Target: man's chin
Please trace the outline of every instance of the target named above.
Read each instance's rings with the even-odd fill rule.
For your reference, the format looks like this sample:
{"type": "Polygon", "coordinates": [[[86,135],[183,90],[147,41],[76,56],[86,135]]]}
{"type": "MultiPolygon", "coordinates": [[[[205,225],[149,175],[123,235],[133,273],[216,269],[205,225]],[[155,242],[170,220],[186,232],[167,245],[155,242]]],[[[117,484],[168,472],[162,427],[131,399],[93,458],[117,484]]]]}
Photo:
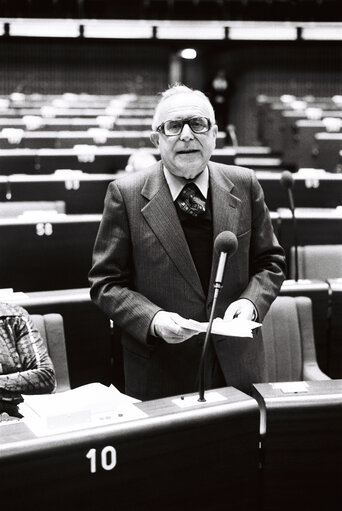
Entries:
{"type": "Polygon", "coordinates": [[[182,174],[182,176],[188,179],[191,179],[195,177],[205,168],[205,165],[203,165],[203,161],[199,158],[195,156],[191,158],[187,157],[185,162],[183,158],[181,158],[177,159],[176,163],[179,170],[182,174]]]}

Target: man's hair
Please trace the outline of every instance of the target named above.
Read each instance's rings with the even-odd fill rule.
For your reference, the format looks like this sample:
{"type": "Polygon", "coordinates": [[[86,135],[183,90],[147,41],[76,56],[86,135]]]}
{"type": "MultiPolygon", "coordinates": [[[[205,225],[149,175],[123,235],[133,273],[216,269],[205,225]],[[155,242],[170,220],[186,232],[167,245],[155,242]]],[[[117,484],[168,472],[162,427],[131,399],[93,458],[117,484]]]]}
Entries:
{"type": "Polygon", "coordinates": [[[192,89],[184,84],[176,82],[170,86],[164,92],[160,93],[161,98],[157,104],[154,115],[152,123],[152,129],[155,130],[158,126],[157,121],[159,114],[160,108],[163,102],[169,98],[178,94],[192,94],[201,97],[207,104],[209,109],[211,122],[214,124],[216,123],[215,117],[215,113],[212,105],[208,97],[204,93],[199,90],[192,89]]]}

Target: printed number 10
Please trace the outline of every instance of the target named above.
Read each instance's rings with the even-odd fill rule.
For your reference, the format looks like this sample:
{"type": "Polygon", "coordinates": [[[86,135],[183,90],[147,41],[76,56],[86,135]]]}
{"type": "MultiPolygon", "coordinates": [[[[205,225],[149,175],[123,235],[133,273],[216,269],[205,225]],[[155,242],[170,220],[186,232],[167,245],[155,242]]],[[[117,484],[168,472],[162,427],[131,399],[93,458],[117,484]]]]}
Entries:
{"type": "MultiPolygon", "coordinates": [[[[116,465],[116,450],[111,446],[105,446],[101,451],[101,468],[108,471],[113,469],[116,465]]],[[[95,448],[91,448],[85,456],[90,460],[90,472],[95,474],[97,470],[96,457],[97,453],[95,448]]]]}

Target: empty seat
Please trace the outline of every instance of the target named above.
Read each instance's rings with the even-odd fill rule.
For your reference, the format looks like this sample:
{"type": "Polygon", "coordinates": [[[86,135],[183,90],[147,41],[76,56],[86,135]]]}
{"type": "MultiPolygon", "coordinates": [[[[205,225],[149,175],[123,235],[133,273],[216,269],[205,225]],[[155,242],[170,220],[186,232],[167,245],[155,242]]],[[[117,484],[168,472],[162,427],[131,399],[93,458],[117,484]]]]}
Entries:
{"type": "Polygon", "coordinates": [[[65,340],[64,332],[63,317],[59,314],[34,315],[36,314],[31,315],[32,320],[40,333],[47,347],[49,355],[54,365],[57,383],[57,392],[69,390],[70,386],[65,340]]]}
{"type": "Polygon", "coordinates": [[[262,329],[265,348],[268,382],[315,380],[326,380],[330,378],[321,371],[317,363],[313,329],[312,306],[311,300],[307,297],[278,296],[264,319],[262,329]]]}
{"type": "MultiPolygon", "coordinates": [[[[325,280],[335,278],[342,278],[342,245],[314,245],[298,246],[298,276],[302,279],[316,279],[325,280]]],[[[294,279],[295,271],[295,266],[294,247],[292,247],[290,254],[290,277],[294,279]]]]}

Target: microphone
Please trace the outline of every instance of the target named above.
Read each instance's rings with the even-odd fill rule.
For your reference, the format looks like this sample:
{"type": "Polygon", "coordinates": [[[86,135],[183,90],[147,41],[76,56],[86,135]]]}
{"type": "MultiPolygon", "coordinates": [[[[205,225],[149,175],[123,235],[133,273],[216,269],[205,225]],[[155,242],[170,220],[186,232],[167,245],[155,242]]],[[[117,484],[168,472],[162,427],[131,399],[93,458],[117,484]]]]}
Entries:
{"type": "Polygon", "coordinates": [[[235,234],[229,231],[222,231],[216,238],[214,244],[214,248],[215,252],[219,254],[219,260],[214,286],[215,290],[217,286],[222,287],[222,283],[224,271],[225,267],[226,259],[232,256],[236,251],[238,247],[238,243],[235,234]]]}
{"type": "Polygon", "coordinates": [[[292,190],[294,186],[294,180],[292,175],[291,172],[287,171],[283,171],[281,175],[280,181],[282,185],[288,192],[288,196],[289,200],[290,208],[292,212],[295,210],[293,195],[292,190]]]}
{"type": "Polygon", "coordinates": [[[199,370],[199,402],[204,402],[205,400],[204,396],[205,382],[204,374],[206,355],[210,337],[218,295],[223,286],[222,283],[226,262],[237,250],[238,246],[238,242],[235,234],[230,231],[222,231],[216,238],[214,244],[214,249],[219,255],[219,260],[214,285],[214,292],[209,321],[203,346],[202,351],[199,370]]]}
{"type": "Polygon", "coordinates": [[[298,241],[297,226],[295,212],[295,207],[293,194],[292,190],[294,186],[294,182],[293,175],[288,171],[283,171],[281,175],[280,181],[283,187],[287,190],[288,194],[289,206],[292,214],[293,228],[294,255],[295,255],[294,259],[295,267],[295,281],[298,281],[298,270],[299,266],[298,261],[298,241]]]}

